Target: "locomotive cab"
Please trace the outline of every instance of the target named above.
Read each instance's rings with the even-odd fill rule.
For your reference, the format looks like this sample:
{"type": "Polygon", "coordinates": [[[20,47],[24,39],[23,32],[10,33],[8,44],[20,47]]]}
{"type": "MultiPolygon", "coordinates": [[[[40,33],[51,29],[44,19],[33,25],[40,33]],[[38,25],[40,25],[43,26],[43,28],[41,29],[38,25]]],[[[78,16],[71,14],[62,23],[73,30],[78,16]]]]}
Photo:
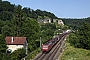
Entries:
{"type": "Polygon", "coordinates": [[[52,47],[52,43],[50,42],[48,42],[42,45],[42,52],[49,52],[49,51],[52,47]]]}

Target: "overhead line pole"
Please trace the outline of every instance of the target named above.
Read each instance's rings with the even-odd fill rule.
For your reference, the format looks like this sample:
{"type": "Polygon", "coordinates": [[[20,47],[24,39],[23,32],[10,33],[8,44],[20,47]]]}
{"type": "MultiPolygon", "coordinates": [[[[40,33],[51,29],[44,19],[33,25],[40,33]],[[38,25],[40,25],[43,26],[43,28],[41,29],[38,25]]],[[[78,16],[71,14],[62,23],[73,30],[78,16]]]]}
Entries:
{"type": "Polygon", "coordinates": [[[40,51],[41,49],[41,36],[40,38],[40,51]]]}

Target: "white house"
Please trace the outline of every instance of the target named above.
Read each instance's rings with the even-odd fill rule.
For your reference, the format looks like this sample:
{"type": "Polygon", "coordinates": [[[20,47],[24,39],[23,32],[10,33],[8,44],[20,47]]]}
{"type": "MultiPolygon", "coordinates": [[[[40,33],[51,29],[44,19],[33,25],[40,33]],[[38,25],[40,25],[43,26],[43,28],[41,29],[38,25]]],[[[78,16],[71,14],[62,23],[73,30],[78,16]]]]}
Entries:
{"type": "Polygon", "coordinates": [[[53,19],[46,17],[48,18],[40,19],[36,20],[39,22],[37,23],[51,23],[51,20],[53,19]]]}
{"type": "Polygon", "coordinates": [[[27,44],[28,46],[27,42],[26,37],[14,37],[8,36],[5,38],[8,49],[6,50],[11,50],[12,52],[20,48],[25,48],[26,50],[26,55],[27,53],[27,44]]]}
{"type": "Polygon", "coordinates": [[[53,21],[54,23],[58,21],[58,19],[53,19],[53,21]]]}
{"type": "Polygon", "coordinates": [[[58,24],[64,25],[64,22],[62,20],[58,20],[58,24]]]}
{"type": "Polygon", "coordinates": [[[51,23],[51,19],[49,18],[45,18],[43,21],[43,23],[51,23]]]}

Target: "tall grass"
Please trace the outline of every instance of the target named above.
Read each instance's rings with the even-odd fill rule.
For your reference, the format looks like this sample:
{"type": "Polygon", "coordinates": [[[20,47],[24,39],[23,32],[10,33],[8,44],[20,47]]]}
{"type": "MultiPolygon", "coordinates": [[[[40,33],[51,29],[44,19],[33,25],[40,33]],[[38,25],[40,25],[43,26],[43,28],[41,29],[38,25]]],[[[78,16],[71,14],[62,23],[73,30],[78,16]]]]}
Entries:
{"type": "Polygon", "coordinates": [[[66,47],[63,54],[61,59],[59,60],[90,60],[90,50],[88,50],[80,48],[76,48],[72,46],[70,46],[70,45],[67,41],[66,43],[66,47]]]}

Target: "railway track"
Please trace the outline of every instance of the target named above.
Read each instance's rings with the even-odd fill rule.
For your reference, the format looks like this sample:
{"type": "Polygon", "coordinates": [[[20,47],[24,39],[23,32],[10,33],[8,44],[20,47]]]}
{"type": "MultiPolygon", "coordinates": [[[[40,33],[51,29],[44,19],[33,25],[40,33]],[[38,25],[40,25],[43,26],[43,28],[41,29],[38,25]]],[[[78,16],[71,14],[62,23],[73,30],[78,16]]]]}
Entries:
{"type": "Polygon", "coordinates": [[[63,43],[66,36],[67,35],[63,36],[57,44],[51,49],[49,53],[41,53],[32,60],[56,60],[58,56],[58,51],[59,53],[62,48],[63,43]]]}
{"type": "Polygon", "coordinates": [[[44,60],[55,60],[56,59],[55,54],[56,56],[56,52],[57,54],[60,47],[61,48],[62,43],[64,39],[64,37],[62,37],[62,38],[57,44],[55,47],[56,48],[53,48],[50,52],[52,53],[48,54],[48,57],[44,60]],[[55,57],[55,58],[54,59],[54,57],[55,57]]]}

